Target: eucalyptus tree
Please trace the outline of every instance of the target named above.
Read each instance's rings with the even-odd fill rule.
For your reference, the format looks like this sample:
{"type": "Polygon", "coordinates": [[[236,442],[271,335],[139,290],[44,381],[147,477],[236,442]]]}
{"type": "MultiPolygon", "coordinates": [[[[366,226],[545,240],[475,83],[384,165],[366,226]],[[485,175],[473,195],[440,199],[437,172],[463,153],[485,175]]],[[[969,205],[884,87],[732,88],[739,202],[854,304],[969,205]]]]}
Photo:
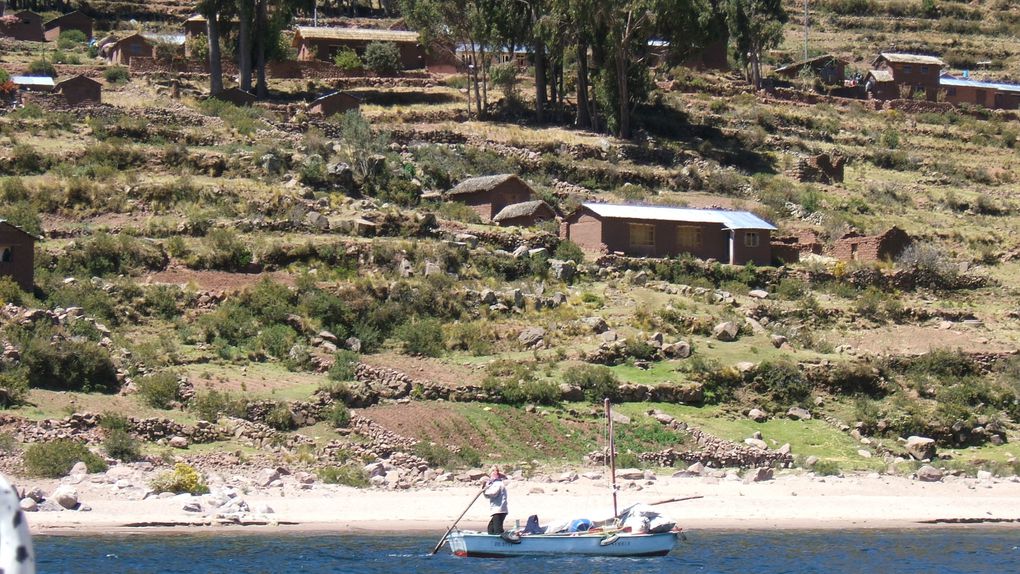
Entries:
{"type": "Polygon", "coordinates": [[[726,17],[730,33],[735,43],[735,50],[738,58],[744,69],[745,76],[757,89],[761,87],[761,57],[764,52],[779,45],[783,38],[783,24],[787,21],[788,16],[780,0],[727,0],[726,9],[726,17]]]}

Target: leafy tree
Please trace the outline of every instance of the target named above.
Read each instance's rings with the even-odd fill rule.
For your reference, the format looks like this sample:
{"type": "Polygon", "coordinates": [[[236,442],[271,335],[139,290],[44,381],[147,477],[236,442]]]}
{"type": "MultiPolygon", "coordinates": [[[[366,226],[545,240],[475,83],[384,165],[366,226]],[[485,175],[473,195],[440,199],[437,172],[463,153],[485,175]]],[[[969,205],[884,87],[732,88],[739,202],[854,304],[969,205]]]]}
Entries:
{"type": "Polygon", "coordinates": [[[371,42],[365,47],[364,59],[365,65],[370,69],[378,73],[389,74],[394,74],[400,70],[401,66],[400,52],[396,44],[389,42],[371,42]]]}
{"type": "Polygon", "coordinates": [[[780,0],[727,0],[726,13],[730,33],[734,40],[738,59],[744,68],[745,76],[758,90],[761,86],[761,57],[764,52],[779,45],[783,37],[783,25],[789,18],[780,0]]]}

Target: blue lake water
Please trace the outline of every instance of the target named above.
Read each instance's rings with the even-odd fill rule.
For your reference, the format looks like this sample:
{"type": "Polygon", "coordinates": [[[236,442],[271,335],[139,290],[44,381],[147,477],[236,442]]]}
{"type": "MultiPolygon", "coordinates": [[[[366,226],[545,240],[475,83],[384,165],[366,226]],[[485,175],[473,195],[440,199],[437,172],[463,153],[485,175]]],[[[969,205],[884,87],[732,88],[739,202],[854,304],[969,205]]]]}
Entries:
{"type": "Polygon", "coordinates": [[[394,572],[488,574],[610,574],[739,573],[743,574],[818,573],[988,573],[1003,574],[1020,572],[1020,528],[988,530],[949,529],[905,531],[689,531],[688,540],[666,558],[622,559],[598,558],[516,558],[499,560],[451,557],[447,546],[435,557],[428,556],[438,537],[375,535],[283,535],[218,533],[193,535],[163,535],[145,534],[93,537],[36,536],[37,569],[40,574],[124,574],[133,573],[202,574],[216,573],[245,574],[337,573],[366,574],[394,572]]]}

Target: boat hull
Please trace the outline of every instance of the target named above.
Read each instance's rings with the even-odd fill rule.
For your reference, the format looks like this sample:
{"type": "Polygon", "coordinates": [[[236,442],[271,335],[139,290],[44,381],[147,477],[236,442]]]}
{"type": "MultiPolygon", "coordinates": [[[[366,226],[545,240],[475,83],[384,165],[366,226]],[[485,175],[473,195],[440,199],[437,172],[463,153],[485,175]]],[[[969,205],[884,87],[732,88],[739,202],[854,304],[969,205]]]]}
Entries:
{"type": "Polygon", "coordinates": [[[449,541],[452,552],[457,556],[474,557],[506,557],[536,555],[576,555],[630,557],[643,557],[664,556],[670,553],[677,544],[679,534],[674,532],[651,534],[622,534],[608,538],[603,534],[527,535],[521,536],[519,543],[510,542],[497,535],[466,532],[456,532],[449,535],[449,541]]]}

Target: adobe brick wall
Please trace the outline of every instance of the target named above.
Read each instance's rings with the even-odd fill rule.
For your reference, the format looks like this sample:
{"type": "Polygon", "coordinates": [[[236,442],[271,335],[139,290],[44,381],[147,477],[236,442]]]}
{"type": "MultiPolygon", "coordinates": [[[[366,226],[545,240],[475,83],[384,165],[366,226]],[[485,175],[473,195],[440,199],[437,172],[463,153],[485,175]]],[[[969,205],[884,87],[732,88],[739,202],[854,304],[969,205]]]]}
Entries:
{"type": "Polygon", "coordinates": [[[561,238],[568,239],[587,251],[601,253],[608,251],[602,239],[603,233],[601,221],[589,213],[577,212],[565,221],[561,228],[566,228],[565,232],[561,233],[561,238]]]}
{"type": "Polygon", "coordinates": [[[894,259],[900,255],[912,241],[907,232],[894,227],[881,234],[872,236],[846,236],[836,240],[829,254],[839,260],[850,261],[874,262],[894,259]]]}

